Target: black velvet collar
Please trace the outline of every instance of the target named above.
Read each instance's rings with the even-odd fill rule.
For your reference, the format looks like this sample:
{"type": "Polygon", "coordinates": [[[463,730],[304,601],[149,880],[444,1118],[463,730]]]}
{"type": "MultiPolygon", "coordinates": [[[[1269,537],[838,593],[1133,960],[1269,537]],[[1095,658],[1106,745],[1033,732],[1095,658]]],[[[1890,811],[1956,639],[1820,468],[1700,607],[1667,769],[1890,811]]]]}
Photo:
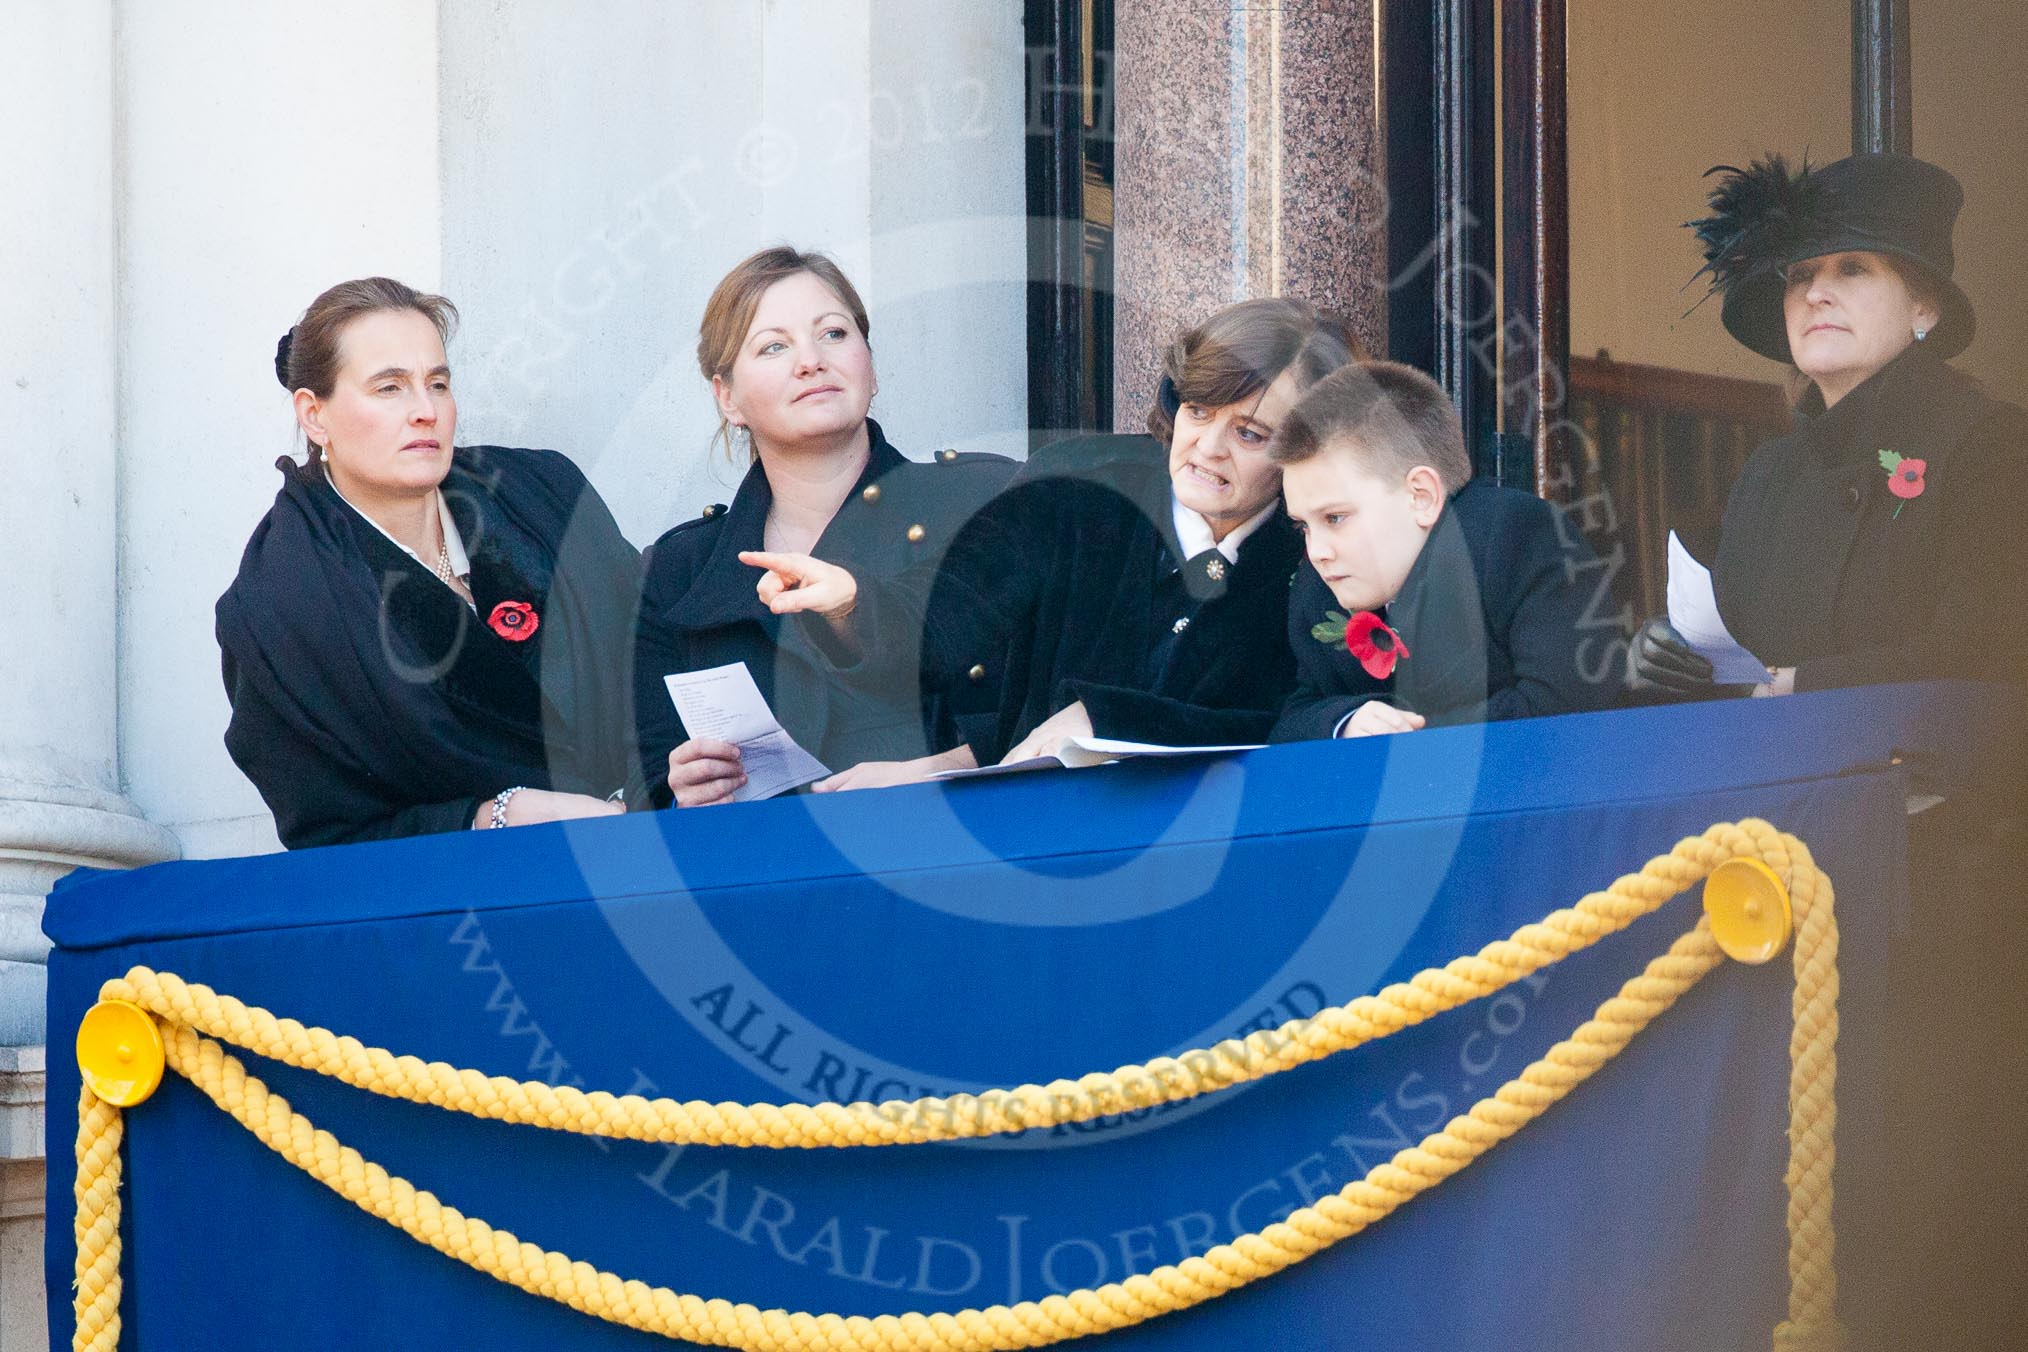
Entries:
{"type": "Polygon", "coordinates": [[[1433,526],[1394,600],[1381,607],[1381,612],[1391,625],[1400,629],[1402,621],[1396,616],[1406,617],[1414,612],[1425,590],[1435,583],[1432,574],[1445,571],[1439,560],[1447,564],[1456,562],[1452,557],[1463,540],[1458,503],[1470,493],[1475,504],[1487,486],[1486,481],[1474,478],[1448,496],[1438,520],[1433,526]]]}
{"type": "Polygon", "coordinates": [[[1877,469],[1877,455],[1882,449],[1921,457],[1925,449],[1955,444],[1985,407],[1974,383],[1919,344],[1911,346],[1825,411],[1816,390],[1811,389],[1798,419],[1802,442],[1826,468],[1877,469]]]}

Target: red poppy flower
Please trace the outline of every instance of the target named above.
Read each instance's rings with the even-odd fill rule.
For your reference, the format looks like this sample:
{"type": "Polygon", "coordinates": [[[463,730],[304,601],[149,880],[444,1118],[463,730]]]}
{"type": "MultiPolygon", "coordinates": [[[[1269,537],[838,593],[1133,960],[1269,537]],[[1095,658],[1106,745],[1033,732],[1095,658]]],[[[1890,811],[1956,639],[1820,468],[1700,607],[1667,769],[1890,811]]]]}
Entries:
{"type": "Polygon", "coordinates": [[[1345,628],[1345,646],[1368,675],[1376,679],[1385,679],[1391,676],[1398,661],[1410,657],[1410,652],[1398,633],[1391,628],[1374,612],[1361,611],[1351,617],[1345,628]]]}
{"type": "Polygon", "coordinates": [[[1926,461],[1916,458],[1905,457],[1895,451],[1883,449],[1877,453],[1878,462],[1887,473],[1890,493],[1903,501],[1897,504],[1893,517],[1897,518],[1906,502],[1922,495],[1925,488],[1926,461]]]}
{"type": "Polygon", "coordinates": [[[492,609],[487,622],[490,628],[500,637],[511,642],[522,642],[533,636],[539,627],[540,619],[531,604],[519,601],[502,601],[492,609]]]}
{"type": "Polygon", "coordinates": [[[1925,488],[1926,461],[1914,458],[1902,458],[1889,474],[1889,491],[1895,496],[1902,499],[1912,499],[1921,495],[1925,488]]]}

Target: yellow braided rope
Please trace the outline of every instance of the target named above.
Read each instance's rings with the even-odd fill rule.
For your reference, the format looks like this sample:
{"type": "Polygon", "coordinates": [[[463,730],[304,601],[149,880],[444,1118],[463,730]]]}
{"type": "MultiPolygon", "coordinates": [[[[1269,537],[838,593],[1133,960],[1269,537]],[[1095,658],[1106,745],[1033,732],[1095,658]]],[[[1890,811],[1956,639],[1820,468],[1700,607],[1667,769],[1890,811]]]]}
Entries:
{"type": "Polygon", "coordinates": [[[1790,1105],[1790,1157],[1787,1170],[1790,1285],[1788,1319],[1773,1331],[1775,1352],[1832,1352],[1843,1344],[1843,1331],[1835,1316],[1837,1285],[1832,1215],[1836,1112],[1835,1102],[1839,941],[1831,885],[1815,867],[1806,844],[1790,835],[1780,841],[1794,856],[1764,860],[1789,881],[1796,928],[1793,959],[1795,978],[1792,1006],[1790,1105]]]}
{"type": "Polygon", "coordinates": [[[1003,1349],[1036,1347],[1129,1326],[1198,1304],[1273,1274],[1365,1228],[1458,1170],[1536,1117],[1602,1065],[1694,982],[1724,959],[1701,922],[1575,1033],[1471,1110],[1336,1194],[1277,1223],[1174,1265],[1105,1286],[1008,1306],[868,1318],[769,1310],[652,1287],[579,1263],[463,1214],[363,1158],[271,1093],[219,1044],[184,1027],[167,1030],[168,1063],[281,1156],[350,1201],[438,1251],[526,1292],[545,1295],[609,1322],[690,1342],[767,1352],[820,1348],[1003,1349]]]}
{"type": "MultiPolygon", "coordinates": [[[[746,1349],[858,1348],[979,1350],[1038,1346],[1116,1329],[1201,1303],[1290,1266],[1366,1227],[1467,1164],[1535,1118],[1609,1060],[1638,1032],[1723,959],[1702,920],[1572,1035],[1472,1109],[1339,1192],[1268,1227],[1174,1265],[1094,1289],[983,1310],[863,1318],[769,1310],[648,1287],[529,1244],[460,1213],[372,1164],[294,1111],[213,1040],[178,1022],[164,1029],[168,1063],[282,1156],[357,1205],[479,1271],[614,1323],[689,1341],[746,1349]]],[[[1830,1234],[1836,979],[1832,892],[1801,842],[1748,822],[1760,838],[1751,852],[1789,879],[1799,922],[1791,1103],[1791,1317],[1776,1333],[1778,1347],[1831,1346],[1837,1340],[1830,1234]]],[[[78,1327],[73,1348],[114,1350],[119,1331],[118,1113],[86,1091],[81,1107],[78,1152],[78,1327]]]]}
{"type": "Polygon", "coordinates": [[[124,1132],[123,1111],[97,1097],[88,1086],[81,1089],[74,1186],[75,1216],[74,1349],[117,1352],[121,1327],[120,1239],[122,1162],[120,1152],[124,1132]]]}
{"type": "Polygon", "coordinates": [[[1608,886],[1470,955],[1312,1016],[1214,1045],[1078,1078],[944,1097],[850,1103],[716,1104],[625,1096],[495,1076],[390,1052],[244,1004],[207,987],[138,966],[102,987],[101,998],[131,1000],[162,1019],[293,1067],[315,1071],[369,1092],[491,1119],[576,1133],[659,1143],[778,1148],[865,1147],[966,1139],[1079,1122],[1190,1098],[1285,1071],[1370,1042],[1490,994],[1628,927],[1733,858],[1786,859],[1781,834],[1763,820],[1713,826],[1608,886]]]}

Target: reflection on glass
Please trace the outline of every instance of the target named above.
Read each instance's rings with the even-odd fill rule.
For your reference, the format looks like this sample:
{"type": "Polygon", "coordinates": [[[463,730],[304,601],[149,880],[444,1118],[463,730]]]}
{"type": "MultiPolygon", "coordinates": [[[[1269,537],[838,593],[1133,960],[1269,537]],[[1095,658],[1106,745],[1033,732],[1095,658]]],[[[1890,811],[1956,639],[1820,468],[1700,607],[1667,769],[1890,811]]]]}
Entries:
{"type": "Polygon", "coordinates": [[[1571,420],[1579,430],[1569,496],[1603,496],[1592,515],[1609,514],[1617,538],[1598,542],[1602,556],[1620,551],[1619,595],[1641,615],[1660,611],[1667,529],[1675,528],[1707,559],[1726,492],[1751,449],[1786,422],[1782,366],[1746,351],[1723,331],[1716,303],[1698,306],[1704,287],[1684,288],[1702,260],[1685,222],[1705,213],[1706,170],[1717,164],[1744,164],[1773,150],[1822,164],[1850,153],[1852,11],[1846,0],[1802,0],[1774,15],[1752,0],[1707,0],[1694,6],[1572,5],[1568,12],[1568,115],[1570,196],[1571,420]]]}

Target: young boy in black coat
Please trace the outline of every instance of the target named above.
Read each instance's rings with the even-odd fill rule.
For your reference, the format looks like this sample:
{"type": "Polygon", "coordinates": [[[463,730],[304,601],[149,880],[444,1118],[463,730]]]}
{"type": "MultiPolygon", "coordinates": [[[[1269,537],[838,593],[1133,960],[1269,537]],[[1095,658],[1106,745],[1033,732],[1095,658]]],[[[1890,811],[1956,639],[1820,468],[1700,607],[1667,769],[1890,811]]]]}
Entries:
{"type": "Polygon", "coordinates": [[[1552,506],[1530,494],[1473,480],[1458,416],[1441,388],[1420,372],[1394,363],[1366,362],[1344,368],[1310,388],[1270,446],[1271,458],[1282,465],[1285,506],[1305,535],[1308,560],[1292,583],[1288,632],[1298,663],[1299,683],[1273,730],[1277,741],[1395,733],[1439,725],[1589,710],[1609,704],[1614,687],[1587,679],[1578,660],[1588,591],[1583,566],[1591,557],[1581,538],[1560,528],[1552,506]]]}

